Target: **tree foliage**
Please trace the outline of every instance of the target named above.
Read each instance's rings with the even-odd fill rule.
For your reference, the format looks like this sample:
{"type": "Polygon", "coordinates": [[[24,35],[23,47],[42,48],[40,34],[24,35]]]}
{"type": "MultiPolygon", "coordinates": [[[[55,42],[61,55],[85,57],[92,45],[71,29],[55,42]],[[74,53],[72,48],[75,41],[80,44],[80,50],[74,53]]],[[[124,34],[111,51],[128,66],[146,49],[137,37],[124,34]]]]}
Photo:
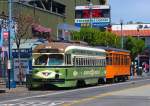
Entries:
{"type": "Polygon", "coordinates": [[[21,40],[23,39],[27,40],[30,36],[31,32],[31,28],[33,21],[33,19],[29,16],[25,16],[22,14],[18,14],[16,17],[15,15],[16,19],[16,26],[15,39],[14,39],[18,49],[19,49],[21,42],[22,44],[21,40]]]}
{"type": "Polygon", "coordinates": [[[125,49],[126,49],[131,51],[131,53],[132,60],[135,59],[136,56],[144,50],[145,46],[145,44],[143,40],[136,38],[134,38],[130,36],[128,36],[125,42],[125,49]]]}
{"type": "Polygon", "coordinates": [[[72,32],[71,34],[72,40],[78,40],[86,42],[90,45],[95,46],[103,46],[116,47],[120,47],[120,37],[119,37],[114,34],[110,32],[107,32],[106,30],[106,32],[98,30],[99,29],[84,28],[83,28],[79,31],[81,32],[72,32]]]}
{"type": "Polygon", "coordinates": [[[99,0],[99,3],[103,5],[106,4],[106,0],[99,0]]]}
{"type": "MultiPolygon", "coordinates": [[[[15,16],[16,20],[16,24],[15,28],[16,26],[15,30],[16,28],[15,32],[15,36],[14,41],[17,47],[18,53],[18,57],[19,69],[19,73],[21,73],[22,73],[22,68],[21,68],[22,66],[21,65],[20,54],[21,56],[20,51],[20,46],[21,44],[26,42],[27,39],[29,39],[31,32],[31,28],[33,21],[31,17],[30,16],[26,16],[22,14],[19,14],[15,16]]],[[[19,75],[20,79],[19,80],[20,84],[22,84],[23,79],[22,81],[23,76],[20,74],[19,74],[20,76],[19,75]]]]}
{"type": "MultiPolygon", "coordinates": [[[[85,28],[83,28],[79,31],[81,32],[72,32],[71,34],[72,40],[78,40],[86,42],[90,45],[93,46],[104,46],[111,47],[120,48],[121,44],[121,38],[116,35],[110,32],[105,31],[101,31],[97,29],[85,28]]],[[[132,60],[139,54],[144,50],[145,46],[145,44],[143,40],[129,36],[128,36],[124,42],[124,49],[126,49],[130,51],[131,53],[132,60]]]]}

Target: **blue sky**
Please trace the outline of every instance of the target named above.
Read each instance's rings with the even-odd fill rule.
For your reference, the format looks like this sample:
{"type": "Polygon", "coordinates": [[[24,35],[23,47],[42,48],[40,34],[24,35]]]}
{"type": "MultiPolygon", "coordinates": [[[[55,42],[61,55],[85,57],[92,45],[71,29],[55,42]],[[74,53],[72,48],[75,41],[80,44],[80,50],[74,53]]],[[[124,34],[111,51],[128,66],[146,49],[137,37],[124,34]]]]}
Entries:
{"type": "Polygon", "coordinates": [[[125,23],[129,21],[138,22],[136,21],[140,22],[139,21],[141,22],[150,23],[150,0],[109,0],[111,7],[111,11],[112,23],[120,23],[121,18],[125,23]]]}

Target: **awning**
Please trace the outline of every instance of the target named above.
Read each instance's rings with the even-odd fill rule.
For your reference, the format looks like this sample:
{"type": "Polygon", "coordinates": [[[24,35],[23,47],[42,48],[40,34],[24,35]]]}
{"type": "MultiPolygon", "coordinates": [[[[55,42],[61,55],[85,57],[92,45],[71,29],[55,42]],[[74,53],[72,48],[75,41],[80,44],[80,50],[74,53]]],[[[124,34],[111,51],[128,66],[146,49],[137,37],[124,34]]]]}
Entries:
{"type": "Polygon", "coordinates": [[[62,30],[75,31],[80,31],[80,28],[75,26],[64,23],[60,24],[59,23],[57,28],[62,30]]]}
{"type": "Polygon", "coordinates": [[[37,24],[33,24],[32,27],[34,31],[47,33],[49,32],[49,34],[52,30],[49,28],[47,28],[37,24]]]}

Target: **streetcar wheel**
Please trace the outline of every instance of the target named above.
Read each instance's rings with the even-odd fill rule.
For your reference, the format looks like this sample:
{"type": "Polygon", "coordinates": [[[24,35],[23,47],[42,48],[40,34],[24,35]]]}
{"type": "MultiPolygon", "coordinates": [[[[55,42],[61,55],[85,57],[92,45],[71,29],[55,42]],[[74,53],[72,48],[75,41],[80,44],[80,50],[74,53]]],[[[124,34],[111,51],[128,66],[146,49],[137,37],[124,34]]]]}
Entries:
{"type": "Polygon", "coordinates": [[[84,80],[78,80],[77,83],[77,87],[80,87],[78,88],[83,87],[86,85],[84,80]]]}

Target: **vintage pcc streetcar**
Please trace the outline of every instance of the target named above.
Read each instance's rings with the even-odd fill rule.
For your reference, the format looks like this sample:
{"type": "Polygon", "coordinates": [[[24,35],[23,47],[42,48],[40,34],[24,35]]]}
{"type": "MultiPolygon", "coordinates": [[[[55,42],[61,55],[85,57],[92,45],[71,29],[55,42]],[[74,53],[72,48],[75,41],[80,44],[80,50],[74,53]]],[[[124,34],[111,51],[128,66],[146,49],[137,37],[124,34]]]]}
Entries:
{"type": "Polygon", "coordinates": [[[112,82],[114,82],[125,81],[130,75],[130,68],[131,62],[130,51],[126,50],[113,48],[109,48],[105,47],[106,48],[102,48],[106,50],[106,62],[107,60],[106,64],[107,62],[106,69],[106,79],[108,82],[108,80],[112,82]]]}
{"type": "Polygon", "coordinates": [[[99,80],[105,78],[105,73],[106,57],[106,53],[104,49],[96,48],[95,48],[88,46],[72,43],[56,42],[52,42],[50,43],[37,45],[33,51],[32,56],[33,56],[32,65],[33,69],[29,76],[27,80],[28,86],[28,88],[31,88],[43,85],[44,84],[49,84],[53,86],[60,87],[70,87],[81,86],[91,84],[97,84],[99,80]]]}

